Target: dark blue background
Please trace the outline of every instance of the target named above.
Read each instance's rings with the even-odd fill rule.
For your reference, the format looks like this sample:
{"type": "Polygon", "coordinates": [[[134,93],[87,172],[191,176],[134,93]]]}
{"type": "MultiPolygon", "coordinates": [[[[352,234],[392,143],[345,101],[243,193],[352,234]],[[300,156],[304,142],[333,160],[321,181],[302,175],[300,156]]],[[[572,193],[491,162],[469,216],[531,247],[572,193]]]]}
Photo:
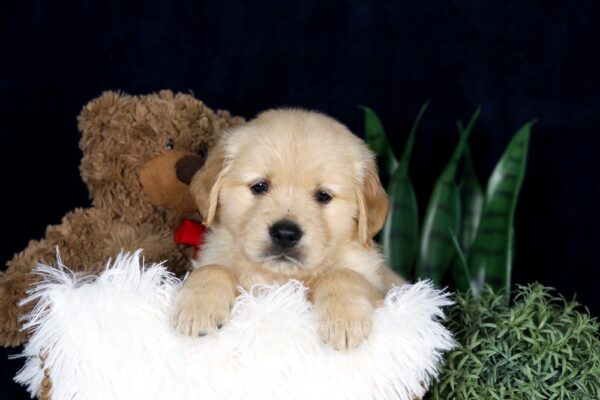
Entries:
{"type": "MultiPolygon", "coordinates": [[[[597,316],[600,312],[600,279],[599,176],[600,8],[597,1],[408,1],[386,2],[305,0],[296,2],[207,1],[142,1],[66,2],[32,1],[4,5],[0,21],[0,111],[3,243],[0,258],[7,261],[31,239],[42,236],[46,224],[57,223],[67,210],[89,204],[86,189],[78,176],[79,151],[75,118],[84,104],[105,89],[118,89],[138,95],[166,88],[193,93],[208,104],[248,117],[267,107],[291,105],[321,110],[343,121],[358,134],[362,134],[362,117],[355,105],[367,104],[379,113],[399,153],[418,108],[429,98],[432,102],[420,129],[411,170],[423,211],[434,181],[456,142],[455,119],[466,119],[479,104],[484,111],[471,140],[479,177],[484,182],[511,136],[526,120],[539,118],[532,137],[529,168],[517,213],[515,282],[539,281],[557,288],[569,298],[575,293],[597,316]]],[[[2,398],[16,398],[24,392],[9,381],[20,361],[2,362],[2,398]]]]}

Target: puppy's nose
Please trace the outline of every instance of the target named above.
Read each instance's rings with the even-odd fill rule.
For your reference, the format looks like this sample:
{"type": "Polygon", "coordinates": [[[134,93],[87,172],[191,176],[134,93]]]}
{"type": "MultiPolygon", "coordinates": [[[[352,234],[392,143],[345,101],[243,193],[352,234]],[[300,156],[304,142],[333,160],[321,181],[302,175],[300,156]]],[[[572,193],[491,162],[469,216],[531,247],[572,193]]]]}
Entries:
{"type": "Polygon", "coordinates": [[[278,246],[282,248],[290,248],[296,245],[300,240],[303,234],[299,226],[295,223],[288,220],[281,220],[273,224],[269,229],[269,234],[273,243],[278,246]]]}

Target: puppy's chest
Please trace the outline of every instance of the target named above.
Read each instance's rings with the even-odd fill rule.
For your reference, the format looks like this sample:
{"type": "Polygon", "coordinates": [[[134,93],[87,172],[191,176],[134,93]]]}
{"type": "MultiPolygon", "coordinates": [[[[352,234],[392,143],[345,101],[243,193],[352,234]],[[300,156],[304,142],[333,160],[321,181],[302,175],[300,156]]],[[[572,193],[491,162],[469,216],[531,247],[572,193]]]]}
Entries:
{"type": "Polygon", "coordinates": [[[241,268],[236,271],[239,281],[239,283],[245,290],[257,284],[271,285],[276,284],[282,285],[291,280],[296,280],[302,282],[307,285],[318,275],[313,271],[290,271],[283,273],[274,272],[267,269],[259,267],[259,268],[254,267],[252,268],[241,268]]]}

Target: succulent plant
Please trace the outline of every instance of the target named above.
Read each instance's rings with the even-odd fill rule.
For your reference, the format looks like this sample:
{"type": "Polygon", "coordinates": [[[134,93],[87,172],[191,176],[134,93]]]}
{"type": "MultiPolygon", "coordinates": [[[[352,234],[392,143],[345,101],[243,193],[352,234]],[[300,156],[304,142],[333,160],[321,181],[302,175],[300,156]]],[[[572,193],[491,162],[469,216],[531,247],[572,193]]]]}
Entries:
{"type": "Polygon", "coordinates": [[[448,309],[448,326],[454,333],[459,346],[448,357],[438,382],[434,383],[428,395],[430,399],[510,399],[514,400],[547,399],[600,399],[600,339],[598,333],[599,324],[574,301],[567,301],[552,290],[539,284],[531,284],[527,286],[518,286],[514,295],[514,302],[510,307],[505,303],[503,295],[492,291],[487,285],[476,300],[470,292],[457,294],[454,305],[448,309]]]}

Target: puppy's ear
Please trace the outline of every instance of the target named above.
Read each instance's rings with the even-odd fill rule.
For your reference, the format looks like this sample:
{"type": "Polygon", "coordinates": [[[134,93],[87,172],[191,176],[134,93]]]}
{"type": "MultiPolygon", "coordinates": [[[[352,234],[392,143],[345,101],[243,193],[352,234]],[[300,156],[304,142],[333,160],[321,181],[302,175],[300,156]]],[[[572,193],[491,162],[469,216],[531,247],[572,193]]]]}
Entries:
{"type": "Polygon", "coordinates": [[[213,222],[217,210],[219,193],[225,173],[225,153],[223,144],[217,144],[214,148],[210,150],[205,163],[194,175],[190,184],[190,190],[193,198],[203,219],[204,224],[208,226],[213,222]]]}
{"type": "Polygon", "coordinates": [[[371,243],[371,239],[382,229],[386,219],[389,205],[387,196],[380,181],[377,170],[376,165],[371,158],[367,163],[363,180],[357,194],[358,202],[358,233],[359,239],[365,247],[369,247],[371,243]]]}

